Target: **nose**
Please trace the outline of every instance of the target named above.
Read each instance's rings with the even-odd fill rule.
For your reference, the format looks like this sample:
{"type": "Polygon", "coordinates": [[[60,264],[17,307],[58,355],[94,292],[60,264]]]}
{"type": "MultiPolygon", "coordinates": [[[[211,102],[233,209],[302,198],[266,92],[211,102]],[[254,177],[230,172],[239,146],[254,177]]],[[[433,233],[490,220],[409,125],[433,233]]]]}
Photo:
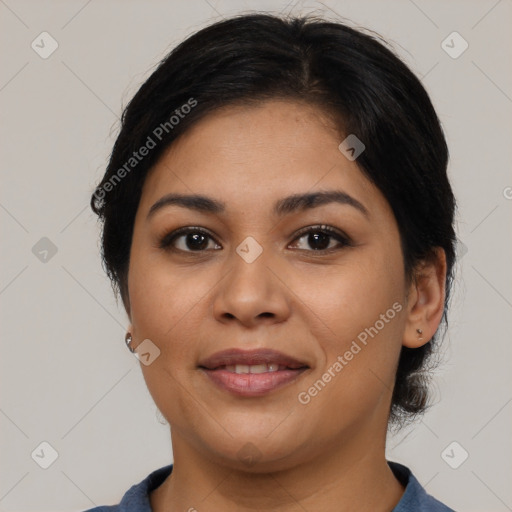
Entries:
{"type": "Polygon", "coordinates": [[[247,260],[234,251],[227,263],[230,270],[217,289],[213,304],[213,312],[216,319],[222,323],[237,322],[246,327],[254,327],[261,323],[270,324],[283,322],[290,315],[290,290],[279,276],[280,272],[277,263],[271,261],[264,250],[258,258],[253,261],[247,260]]]}

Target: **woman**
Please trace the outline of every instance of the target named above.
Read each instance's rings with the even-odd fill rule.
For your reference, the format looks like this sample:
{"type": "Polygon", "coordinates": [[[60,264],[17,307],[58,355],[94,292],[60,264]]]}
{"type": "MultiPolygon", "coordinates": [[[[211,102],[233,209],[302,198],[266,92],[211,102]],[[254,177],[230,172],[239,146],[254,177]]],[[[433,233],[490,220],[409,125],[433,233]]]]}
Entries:
{"type": "Polygon", "coordinates": [[[425,90],[408,68],[377,39],[347,26],[310,17],[288,19],[265,15],[243,15],[216,23],[191,36],[170,53],[129,103],[104,177],[90,200],[103,223],[103,257],[108,274],[121,296],[130,321],[125,343],[137,354],[151,396],[171,427],[174,464],[158,469],[128,491],[118,506],[91,510],[142,511],[320,510],[325,511],[443,511],[452,510],[428,495],[406,467],[386,460],[385,443],[388,426],[400,425],[426,409],[428,396],[424,369],[446,317],[454,258],[454,199],[446,172],[448,152],[439,121],[425,90]]]}

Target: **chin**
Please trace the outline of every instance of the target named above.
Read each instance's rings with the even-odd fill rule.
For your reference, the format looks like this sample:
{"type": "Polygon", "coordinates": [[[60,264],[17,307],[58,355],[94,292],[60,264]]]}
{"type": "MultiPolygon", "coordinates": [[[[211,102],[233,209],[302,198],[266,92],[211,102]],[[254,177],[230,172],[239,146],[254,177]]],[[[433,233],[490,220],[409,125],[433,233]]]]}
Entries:
{"type": "Polygon", "coordinates": [[[267,430],[259,432],[253,430],[250,436],[246,429],[241,428],[238,432],[230,431],[231,436],[225,435],[221,439],[215,438],[201,439],[202,449],[212,453],[212,457],[215,462],[231,469],[251,473],[264,473],[287,470],[308,459],[308,453],[312,448],[311,440],[301,443],[297,436],[297,430],[291,433],[289,429],[284,429],[278,433],[267,430]]]}

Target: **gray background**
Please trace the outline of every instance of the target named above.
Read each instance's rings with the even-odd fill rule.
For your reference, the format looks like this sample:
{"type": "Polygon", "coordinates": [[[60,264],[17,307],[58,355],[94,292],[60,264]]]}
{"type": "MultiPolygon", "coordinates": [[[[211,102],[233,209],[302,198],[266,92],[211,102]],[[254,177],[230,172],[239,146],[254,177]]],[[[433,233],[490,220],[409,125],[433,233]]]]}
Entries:
{"type": "MultiPolygon", "coordinates": [[[[335,19],[341,16],[384,35],[423,81],[444,124],[451,152],[450,175],[459,205],[457,224],[460,260],[452,304],[450,327],[444,344],[444,361],[435,378],[436,405],[415,427],[389,439],[389,458],[407,464],[430,492],[459,511],[512,511],[511,468],[512,435],[511,318],[512,301],[510,224],[512,207],[511,144],[512,80],[512,0],[452,1],[403,0],[387,1],[327,1],[323,3],[277,1],[189,0],[185,2],[157,1],[0,1],[1,70],[0,81],[2,188],[0,198],[0,219],[3,243],[0,276],[1,325],[0,410],[1,446],[0,511],[79,511],[97,504],[116,504],[124,492],[154,469],[172,462],[169,432],[147,390],[137,361],[123,345],[127,318],[113,296],[99,260],[98,225],[87,205],[94,185],[101,176],[117,130],[120,111],[160,59],[183,38],[216,19],[248,10],[324,12],[335,19]],[[470,44],[459,58],[449,56],[440,44],[455,30],[470,44]],[[49,41],[39,42],[45,30],[58,42],[58,49],[45,60],[31,48],[32,40],[48,49],[49,41]],[[46,470],[38,465],[52,455],[40,442],[47,441],[59,456],[46,470]],[[449,466],[460,463],[465,449],[470,455],[456,470],[449,466]],[[57,251],[54,255],[47,239],[51,240],[57,251]],[[455,440],[459,445],[443,451],[455,440]]],[[[452,37],[446,44],[462,48],[452,37]]]]}

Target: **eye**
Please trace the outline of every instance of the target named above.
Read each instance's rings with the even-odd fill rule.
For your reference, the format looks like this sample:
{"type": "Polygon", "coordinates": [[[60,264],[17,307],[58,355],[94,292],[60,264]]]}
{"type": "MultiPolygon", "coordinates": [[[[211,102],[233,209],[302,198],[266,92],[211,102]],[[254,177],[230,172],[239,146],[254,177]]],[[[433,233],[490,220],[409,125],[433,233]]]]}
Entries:
{"type": "MultiPolygon", "coordinates": [[[[352,245],[348,237],[338,230],[326,225],[319,225],[305,228],[299,232],[300,236],[295,239],[299,241],[305,238],[305,243],[312,247],[314,252],[328,252],[340,249],[343,247],[352,245]],[[338,242],[338,246],[330,246],[334,238],[338,242]]],[[[300,247],[296,247],[298,243],[295,243],[295,248],[309,250],[300,247]]]]}
{"type": "Polygon", "coordinates": [[[174,231],[164,236],[159,243],[159,248],[163,249],[176,250],[187,252],[203,252],[206,250],[217,249],[221,248],[207,231],[201,228],[195,227],[185,227],[174,231]],[[210,242],[213,242],[213,248],[210,243],[210,242]]]}
{"type": "MultiPolygon", "coordinates": [[[[315,226],[310,226],[302,229],[290,247],[311,252],[329,252],[341,249],[343,247],[352,245],[350,239],[340,231],[327,225],[319,225],[315,226]],[[312,251],[299,246],[297,242],[305,239],[305,243],[312,247],[312,251]],[[337,241],[338,245],[331,246],[333,241],[337,241]]],[[[207,230],[197,227],[183,227],[165,235],[159,242],[158,247],[165,250],[178,251],[192,253],[204,252],[208,250],[218,250],[222,248],[214,239],[207,230]]]]}

